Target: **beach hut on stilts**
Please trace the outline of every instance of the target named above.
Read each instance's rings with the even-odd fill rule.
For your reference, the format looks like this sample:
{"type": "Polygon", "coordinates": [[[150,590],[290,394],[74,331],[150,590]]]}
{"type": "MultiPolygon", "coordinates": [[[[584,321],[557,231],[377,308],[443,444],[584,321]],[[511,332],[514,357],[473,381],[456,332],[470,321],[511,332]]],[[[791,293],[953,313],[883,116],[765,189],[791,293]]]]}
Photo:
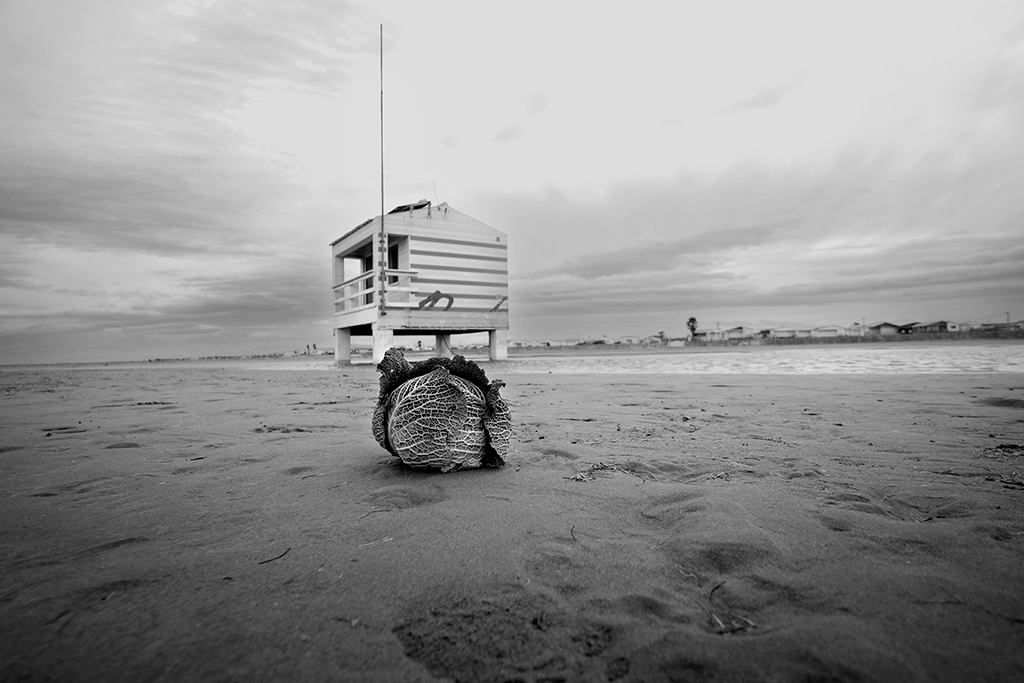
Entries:
{"type": "Polygon", "coordinates": [[[488,331],[490,360],[507,359],[508,297],[507,235],[443,203],[433,206],[427,199],[401,206],[360,224],[331,244],[333,267],[335,358],[340,365],[349,363],[352,336],[372,336],[374,362],[380,362],[386,350],[394,345],[394,335],[434,335],[436,356],[451,356],[451,335],[488,331]]]}

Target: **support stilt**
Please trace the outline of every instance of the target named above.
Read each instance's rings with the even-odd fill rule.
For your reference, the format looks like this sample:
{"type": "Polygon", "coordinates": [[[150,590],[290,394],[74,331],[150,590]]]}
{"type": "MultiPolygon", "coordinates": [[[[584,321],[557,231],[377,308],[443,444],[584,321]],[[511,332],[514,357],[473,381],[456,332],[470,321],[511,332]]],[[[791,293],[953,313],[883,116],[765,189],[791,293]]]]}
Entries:
{"type": "Polygon", "coordinates": [[[373,336],[373,359],[375,364],[379,363],[383,360],[386,350],[393,347],[393,330],[389,329],[381,329],[377,323],[372,324],[373,336]]]}
{"type": "Polygon", "coordinates": [[[508,355],[507,346],[507,330],[501,329],[489,330],[489,359],[492,361],[507,360],[508,355]]]}
{"type": "Polygon", "coordinates": [[[351,330],[348,328],[339,328],[335,330],[335,361],[337,365],[350,365],[351,343],[351,330]]]}
{"type": "Polygon", "coordinates": [[[453,354],[451,348],[451,334],[437,334],[435,337],[435,357],[446,357],[450,358],[453,354]]]}

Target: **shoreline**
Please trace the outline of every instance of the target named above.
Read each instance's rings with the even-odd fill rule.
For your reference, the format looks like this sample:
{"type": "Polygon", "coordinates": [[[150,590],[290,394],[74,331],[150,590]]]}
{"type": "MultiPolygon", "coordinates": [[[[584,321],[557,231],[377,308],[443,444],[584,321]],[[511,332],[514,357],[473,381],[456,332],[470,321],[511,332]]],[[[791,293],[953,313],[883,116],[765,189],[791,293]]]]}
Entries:
{"type": "Polygon", "coordinates": [[[879,348],[895,345],[902,347],[921,348],[956,346],[1024,346],[1024,338],[972,338],[956,339],[938,338],[934,339],[916,339],[870,340],[853,342],[820,340],[806,341],[799,340],[795,343],[760,343],[756,341],[716,342],[682,346],[586,344],[582,345],[558,347],[509,347],[509,355],[523,356],[564,355],[676,354],[699,353],[751,353],[787,349],[879,348]]]}
{"type": "MultiPolygon", "coordinates": [[[[801,349],[884,348],[896,344],[901,348],[937,348],[953,346],[979,347],[990,346],[1024,346],[1024,339],[1006,338],[976,338],[944,339],[895,339],[891,341],[840,342],[776,343],[711,343],[681,347],[628,345],[581,345],[557,347],[508,347],[509,358],[580,357],[641,355],[668,355],[772,352],[781,349],[801,349]]],[[[290,364],[322,364],[335,366],[333,354],[278,356],[273,355],[133,360],[0,365],[0,371],[86,369],[108,367],[154,367],[196,366],[219,367],[245,363],[290,364]]],[[[493,363],[487,359],[487,346],[463,347],[453,346],[453,352],[473,360],[493,363]]],[[[352,356],[355,365],[372,364],[370,349],[358,349],[352,356]]],[[[404,354],[411,360],[420,360],[434,356],[432,350],[408,351],[404,354]]]]}

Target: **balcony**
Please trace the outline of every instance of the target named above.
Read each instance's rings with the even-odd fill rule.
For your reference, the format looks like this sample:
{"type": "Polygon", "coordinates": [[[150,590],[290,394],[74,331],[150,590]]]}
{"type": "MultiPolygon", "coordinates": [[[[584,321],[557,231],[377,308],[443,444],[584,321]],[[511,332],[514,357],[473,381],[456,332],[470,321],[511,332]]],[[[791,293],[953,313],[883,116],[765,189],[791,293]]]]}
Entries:
{"type": "MultiPolygon", "coordinates": [[[[376,301],[377,293],[374,287],[374,282],[377,272],[368,271],[334,286],[334,313],[336,319],[363,311],[376,309],[376,301]]],[[[415,308],[418,304],[413,300],[418,291],[411,281],[418,272],[411,270],[385,269],[385,308],[415,308]]]]}

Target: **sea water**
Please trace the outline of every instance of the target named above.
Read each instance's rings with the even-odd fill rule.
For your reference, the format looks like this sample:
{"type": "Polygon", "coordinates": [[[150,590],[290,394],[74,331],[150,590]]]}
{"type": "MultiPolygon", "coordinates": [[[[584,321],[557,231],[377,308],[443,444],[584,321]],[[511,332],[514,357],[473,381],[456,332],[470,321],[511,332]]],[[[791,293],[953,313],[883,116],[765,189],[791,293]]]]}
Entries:
{"type": "Polygon", "coordinates": [[[506,369],[516,373],[629,373],[652,374],[868,374],[1024,372],[1024,343],[966,344],[945,344],[930,346],[907,343],[779,346],[740,347],[736,350],[722,349],[690,352],[644,353],[623,353],[535,356],[511,356],[506,369]]]}
{"type": "MultiPolygon", "coordinates": [[[[657,374],[835,374],[980,373],[999,372],[1024,373],[1024,341],[928,343],[902,342],[849,344],[814,344],[787,346],[693,347],[677,349],[653,349],[638,353],[625,350],[599,350],[592,347],[576,352],[571,348],[560,348],[547,354],[540,350],[510,354],[508,360],[495,363],[486,361],[487,349],[469,349],[464,353],[468,358],[483,364],[490,376],[501,377],[508,374],[560,373],[657,374]]],[[[5,366],[2,371],[135,368],[163,369],[204,367],[248,368],[252,370],[331,371],[344,370],[335,364],[332,356],[300,357],[273,360],[255,359],[222,360],[69,364],[54,366],[5,366]]],[[[351,368],[373,370],[373,360],[364,357],[353,360],[351,368]]],[[[414,361],[429,357],[429,352],[411,352],[407,357],[414,361]]]]}

